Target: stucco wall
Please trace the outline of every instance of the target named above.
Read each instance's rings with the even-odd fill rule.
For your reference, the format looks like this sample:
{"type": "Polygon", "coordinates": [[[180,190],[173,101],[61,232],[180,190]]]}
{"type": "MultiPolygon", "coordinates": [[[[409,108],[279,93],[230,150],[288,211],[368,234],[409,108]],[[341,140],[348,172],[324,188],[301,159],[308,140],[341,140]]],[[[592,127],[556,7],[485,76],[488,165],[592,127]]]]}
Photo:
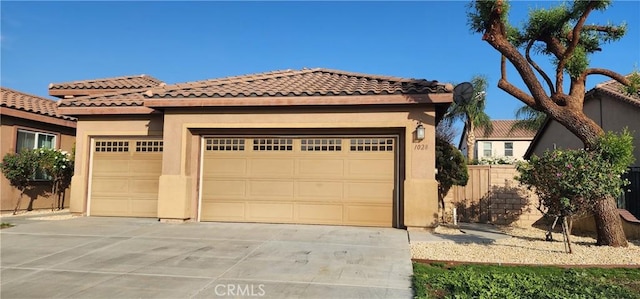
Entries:
{"type": "MultiPolygon", "coordinates": [[[[22,129],[48,133],[56,135],[56,148],[71,152],[75,143],[75,130],[71,128],[27,120],[5,115],[1,115],[0,141],[0,153],[2,158],[8,153],[15,153],[16,149],[16,144],[17,130],[22,129]]],[[[51,208],[56,204],[55,199],[46,193],[52,189],[50,183],[46,182],[36,182],[33,189],[23,196],[20,204],[19,209],[26,209],[31,201],[34,209],[51,208]]],[[[7,179],[2,175],[0,175],[0,184],[1,191],[0,210],[11,210],[15,208],[20,194],[18,190],[12,187],[7,179]]],[[[65,206],[69,207],[69,193],[67,189],[65,196],[65,206]]]]}

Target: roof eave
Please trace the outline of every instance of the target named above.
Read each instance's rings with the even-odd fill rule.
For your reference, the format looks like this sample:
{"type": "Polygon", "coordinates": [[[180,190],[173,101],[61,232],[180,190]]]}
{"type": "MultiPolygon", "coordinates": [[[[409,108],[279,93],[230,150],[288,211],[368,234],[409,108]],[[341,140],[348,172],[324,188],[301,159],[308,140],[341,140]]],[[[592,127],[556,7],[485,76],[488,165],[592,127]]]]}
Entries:
{"type": "Polygon", "coordinates": [[[235,98],[231,97],[217,98],[150,98],[144,100],[144,106],[152,108],[191,107],[223,107],[264,106],[325,106],[358,105],[382,105],[391,104],[395,105],[404,104],[449,104],[453,101],[453,97],[451,93],[434,93],[432,94],[416,94],[382,95],[346,96],[307,96],[285,97],[251,97],[235,98]]]}
{"type": "Polygon", "coordinates": [[[59,117],[56,117],[27,111],[8,107],[0,107],[0,115],[4,115],[34,121],[55,125],[72,128],[76,128],[76,121],[59,117]]]}
{"type": "Polygon", "coordinates": [[[58,106],[58,112],[67,115],[77,116],[82,115],[111,115],[134,114],[139,114],[144,115],[149,114],[158,113],[158,111],[152,108],[140,106],[58,106]]]}

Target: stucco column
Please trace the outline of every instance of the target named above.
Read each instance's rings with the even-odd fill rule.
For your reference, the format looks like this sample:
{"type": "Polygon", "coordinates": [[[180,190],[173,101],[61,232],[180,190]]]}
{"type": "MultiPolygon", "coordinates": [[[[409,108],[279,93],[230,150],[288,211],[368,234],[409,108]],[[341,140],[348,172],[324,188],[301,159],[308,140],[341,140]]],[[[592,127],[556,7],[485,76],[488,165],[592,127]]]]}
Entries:
{"type": "Polygon", "coordinates": [[[191,194],[192,178],[186,174],[185,168],[186,166],[187,144],[189,132],[182,124],[169,114],[165,114],[163,136],[163,153],[162,174],[159,178],[158,209],[158,217],[162,220],[184,220],[190,218],[191,212],[191,194]]]}
{"type": "Polygon", "coordinates": [[[405,161],[406,171],[406,176],[404,184],[404,225],[409,229],[431,227],[437,225],[438,212],[437,189],[438,185],[435,179],[435,111],[430,111],[406,127],[405,161]],[[415,131],[418,121],[422,122],[425,129],[425,139],[421,140],[415,140],[415,131]]]}

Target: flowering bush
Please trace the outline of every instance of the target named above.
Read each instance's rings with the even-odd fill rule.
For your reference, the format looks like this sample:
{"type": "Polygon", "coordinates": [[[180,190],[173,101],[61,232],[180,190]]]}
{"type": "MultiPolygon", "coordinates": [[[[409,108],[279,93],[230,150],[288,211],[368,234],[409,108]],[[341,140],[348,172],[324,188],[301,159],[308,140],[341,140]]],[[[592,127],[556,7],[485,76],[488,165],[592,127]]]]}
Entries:
{"type": "Polygon", "coordinates": [[[58,196],[58,208],[62,208],[64,204],[61,200],[64,190],[68,188],[70,184],[74,166],[73,157],[65,151],[50,149],[37,149],[33,150],[24,150],[18,153],[9,153],[5,155],[0,166],[1,171],[9,181],[12,186],[20,190],[20,196],[18,199],[14,213],[16,212],[20,205],[20,199],[26,190],[34,186],[32,182],[39,178],[43,177],[51,181],[52,185],[51,193],[58,196]]]}
{"type": "Polygon", "coordinates": [[[622,187],[630,183],[621,177],[633,161],[633,148],[631,135],[625,130],[620,136],[609,132],[599,140],[597,148],[590,151],[582,150],[560,150],[546,151],[541,157],[533,156],[528,163],[524,162],[518,164],[517,168],[520,174],[517,178],[519,181],[535,191],[539,198],[541,210],[549,215],[568,216],[580,211],[591,210],[596,202],[608,196],[618,197],[622,192],[622,187]]]}

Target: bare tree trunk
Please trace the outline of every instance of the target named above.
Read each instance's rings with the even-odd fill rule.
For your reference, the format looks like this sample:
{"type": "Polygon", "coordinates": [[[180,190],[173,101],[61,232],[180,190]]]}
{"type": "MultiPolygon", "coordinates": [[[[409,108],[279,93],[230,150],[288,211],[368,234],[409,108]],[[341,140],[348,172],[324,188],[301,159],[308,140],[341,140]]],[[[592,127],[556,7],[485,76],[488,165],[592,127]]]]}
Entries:
{"type": "Polygon", "coordinates": [[[471,124],[467,126],[467,163],[472,163],[470,162],[474,160],[475,152],[475,135],[472,124],[471,124]]]}
{"type": "Polygon", "coordinates": [[[14,215],[16,215],[21,203],[21,200],[24,194],[24,189],[20,194],[18,198],[17,203],[14,209],[13,214],[14,215]]]}
{"type": "Polygon", "coordinates": [[[622,221],[618,212],[615,198],[610,196],[597,201],[594,207],[594,213],[597,235],[597,245],[603,245],[617,247],[627,247],[628,245],[627,239],[622,226],[622,221]]]}

